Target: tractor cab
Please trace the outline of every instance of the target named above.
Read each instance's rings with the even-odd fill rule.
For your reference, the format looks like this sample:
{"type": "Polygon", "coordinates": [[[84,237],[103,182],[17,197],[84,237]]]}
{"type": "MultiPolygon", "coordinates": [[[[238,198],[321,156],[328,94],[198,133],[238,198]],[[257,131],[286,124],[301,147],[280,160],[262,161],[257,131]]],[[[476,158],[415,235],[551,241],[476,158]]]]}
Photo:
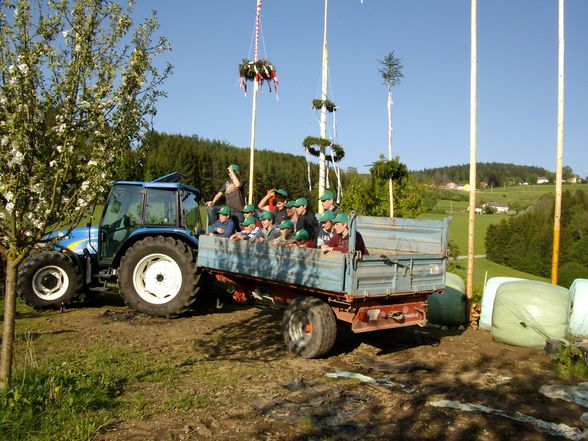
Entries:
{"type": "Polygon", "coordinates": [[[179,183],[156,180],[152,182],[140,182],[120,181],[114,183],[104,208],[99,228],[98,243],[98,258],[101,265],[110,265],[117,261],[119,256],[134,242],[148,235],[181,236],[183,240],[189,240],[196,248],[197,244],[196,236],[202,228],[198,204],[200,194],[199,190],[179,183]]]}

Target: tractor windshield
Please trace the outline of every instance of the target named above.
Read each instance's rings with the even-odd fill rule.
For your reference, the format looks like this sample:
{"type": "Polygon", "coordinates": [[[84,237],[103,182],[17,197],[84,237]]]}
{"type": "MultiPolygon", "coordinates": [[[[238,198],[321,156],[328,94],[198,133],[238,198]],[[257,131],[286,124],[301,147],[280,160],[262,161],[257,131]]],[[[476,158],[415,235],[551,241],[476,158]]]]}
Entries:
{"type": "Polygon", "coordinates": [[[100,258],[108,260],[112,258],[133,230],[142,223],[143,204],[144,194],[143,187],[138,185],[115,185],[112,189],[101,221],[100,252],[100,258]]]}

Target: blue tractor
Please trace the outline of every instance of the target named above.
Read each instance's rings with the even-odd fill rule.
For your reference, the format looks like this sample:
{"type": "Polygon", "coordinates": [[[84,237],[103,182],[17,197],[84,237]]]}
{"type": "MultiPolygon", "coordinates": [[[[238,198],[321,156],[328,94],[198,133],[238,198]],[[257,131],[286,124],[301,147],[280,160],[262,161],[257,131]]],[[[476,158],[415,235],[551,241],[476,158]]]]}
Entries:
{"type": "Polygon", "coordinates": [[[151,182],[116,181],[113,185],[103,210],[99,226],[80,227],[68,232],[58,232],[51,234],[62,236],[54,250],[35,253],[25,260],[19,268],[18,291],[22,298],[33,307],[44,308],[68,304],[82,293],[105,290],[116,283],[126,304],[133,310],[155,316],[173,317],[186,311],[195,302],[198,291],[200,274],[196,265],[198,237],[202,229],[199,207],[200,193],[198,189],[177,182],[179,178],[179,173],[173,173],[151,182]]]}

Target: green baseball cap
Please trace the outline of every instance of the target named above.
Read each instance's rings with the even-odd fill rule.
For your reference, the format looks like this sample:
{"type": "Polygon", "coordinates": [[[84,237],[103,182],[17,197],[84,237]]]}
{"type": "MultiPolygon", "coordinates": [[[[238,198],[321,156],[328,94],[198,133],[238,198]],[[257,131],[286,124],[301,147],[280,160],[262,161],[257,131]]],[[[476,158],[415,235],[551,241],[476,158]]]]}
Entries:
{"type": "Polygon", "coordinates": [[[238,172],[240,171],[240,168],[238,164],[231,164],[230,166],[233,171],[238,172]]]}
{"type": "Polygon", "coordinates": [[[320,196],[320,201],[330,200],[334,200],[335,198],[333,192],[329,191],[325,191],[321,197],[320,196]]]}
{"type": "Polygon", "coordinates": [[[218,212],[218,213],[223,215],[227,215],[227,216],[231,214],[231,211],[229,207],[225,206],[223,206],[218,212]]]}
{"type": "Polygon", "coordinates": [[[334,219],[333,222],[336,223],[346,223],[346,225],[349,221],[349,217],[348,214],[343,213],[339,213],[334,219]]]}
{"type": "Polygon", "coordinates": [[[256,219],[253,217],[248,217],[248,218],[244,220],[241,224],[243,226],[255,225],[256,223],[256,219]]]}
{"type": "Polygon", "coordinates": [[[294,236],[294,240],[308,240],[310,236],[309,237],[309,233],[304,229],[301,229],[296,232],[294,236]]]}
{"type": "Polygon", "coordinates": [[[326,210],[322,215],[320,218],[320,222],[323,223],[330,220],[334,220],[336,218],[336,214],[331,210],[326,210]]]}
{"type": "Polygon", "coordinates": [[[286,190],[282,189],[277,189],[275,193],[280,195],[284,197],[286,199],[288,199],[288,194],[286,190]]]}
{"type": "Polygon", "coordinates": [[[271,212],[265,211],[260,217],[261,220],[270,220],[274,221],[275,217],[273,213],[271,212]]]}
{"type": "Polygon", "coordinates": [[[282,221],[278,226],[279,229],[288,229],[292,230],[294,229],[294,225],[292,221],[288,219],[286,219],[282,221]]]}
{"type": "Polygon", "coordinates": [[[244,213],[250,213],[255,212],[255,208],[253,204],[248,204],[244,206],[244,207],[241,211],[244,213]]]}
{"type": "Polygon", "coordinates": [[[296,201],[291,200],[289,201],[285,204],[286,209],[287,208],[292,208],[296,207],[295,202],[296,201]]]}
{"type": "Polygon", "coordinates": [[[294,201],[294,206],[297,207],[304,206],[308,206],[308,202],[306,198],[301,197],[301,198],[296,199],[295,203],[294,201]]]}

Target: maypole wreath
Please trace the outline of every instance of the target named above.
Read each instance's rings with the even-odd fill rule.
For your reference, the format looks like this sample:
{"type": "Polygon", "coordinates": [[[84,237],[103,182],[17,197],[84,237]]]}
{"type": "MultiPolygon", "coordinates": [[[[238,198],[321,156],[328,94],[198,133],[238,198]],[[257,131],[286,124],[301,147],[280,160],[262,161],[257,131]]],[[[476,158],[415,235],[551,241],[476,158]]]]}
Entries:
{"type": "Polygon", "coordinates": [[[303,146],[312,156],[319,157],[320,153],[321,147],[325,148],[329,147],[332,152],[332,156],[335,162],[341,161],[344,157],[345,153],[343,148],[339,145],[327,139],[310,136],[307,136],[303,141],[303,146]]]}
{"type": "Polygon", "coordinates": [[[323,105],[329,113],[331,113],[337,110],[337,106],[333,102],[328,99],[323,100],[319,99],[314,99],[312,102],[313,109],[318,110],[322,109],[323,105]]]}
{"type": "Polygon", "coordinates": [[[273,82],[274,86],[274,90],[277,94],[278,82],[279,84],[276,70],[269,60],[265,59],[253,61],[244,58],[239,67],[240,84],[246,95],[247,91],[247,82],[251,82],[256,81],[261,88],[266,80],[268,83],[270,94],[272,91],[271,83],[273,82]]]}

